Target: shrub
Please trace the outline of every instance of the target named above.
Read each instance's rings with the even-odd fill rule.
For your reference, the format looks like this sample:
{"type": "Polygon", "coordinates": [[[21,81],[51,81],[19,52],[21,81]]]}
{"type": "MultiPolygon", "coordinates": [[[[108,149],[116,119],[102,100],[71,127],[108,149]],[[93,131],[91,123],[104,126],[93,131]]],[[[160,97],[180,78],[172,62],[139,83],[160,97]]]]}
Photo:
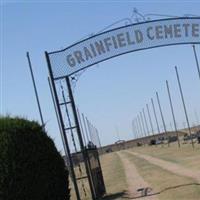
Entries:
{"type": "Polygon", "coordinates": [[[68,171],[66,170],[64,162],[60,154],[55,147],[54,143],[38,123],[34,121],[30,121],[20,118],[0,117],[0,199],[3,200],[67,200],[70,198],[70,194],[68,178],[68,171]]]}

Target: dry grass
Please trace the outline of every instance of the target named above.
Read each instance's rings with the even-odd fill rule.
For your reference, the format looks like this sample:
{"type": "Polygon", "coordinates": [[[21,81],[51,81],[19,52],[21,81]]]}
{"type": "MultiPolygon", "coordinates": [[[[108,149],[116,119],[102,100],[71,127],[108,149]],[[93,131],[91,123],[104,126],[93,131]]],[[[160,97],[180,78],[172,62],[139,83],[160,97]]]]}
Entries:
{"type": "Polygon", "coordinates": [[[134,148],[133,150],[140,153],[145,154],[156,157],[161,159],[179,164],[186,167],[190,169],[200,170],[200,144],[195,144],[195,148],[193,149],[191,144],[181,144],[181,146],[179,149],[176,143],[172,143],[168,148],[166,144],[163,148],[161,145],[149,147],[142,147],[134,148]]]}
{"type": "Polygon", "coordinates": [[[108,153],[110,154],[106,154],[101,157],[101,162],[103,173],[105,183],[107,192],[107,196],[110,196],[110,198],[108,197],[105,199],[121,199],[125,190],[127,189],[127,185],[126,178],[123,166],[119,157],[116,153],[108,153]]]}
{"type": "MultiPolygon", "coordinates": [[[[108,200],[115,199],[121,199],[127,187],[127,185],[123,167],[121,162],[117,154],[115,153],[109,153],[111,154],[107,154],[100,157],[103,174],[106,187],[106,190],[107,194],[104,199],[110,199],[108,200]]],[[[83,180],[81,180],[78,185],[79,185],[81,196],[83,200],[92,200],[91,196],[85,196],[83,189],[83,183],[86,190],[87,194],[89,194],[89,187],[87,179],[83,180]]],[[[70,183],[72,189],[71,192],[71,199],[74,200],[76,199],[76,197],[72,182],[70,183]]],[[[80,172],[78,167],[77,166],[75,170],[77,177],[80,177],[80,172]]],[[[85,173],[86,175],[84,165],[82,163],[81,167],[83,175],[84,177],[85,173]]]]}
{"type": "MultiPolygon", "coordinates": [[[[92,199],[90,193],[89,184],[87,179],[83,179],[78,181],[78,185],[81,198],[81,199],[86,200],[90,200],[92,199]]],[[[78,178],[86,176],[86,173],[85,168],[83,163],[79,166],[81,167],[76,167],[75,170],[76,177],[78,178]]],[[[71,195],[71,199],[74,200],[76,199],[76,196],[73,184],[70,178],[71,195]]]]}
{"type": "Polygon", "coordinates": [[[145,181],[149,183],[154,190],[155,193],[158,193],[157,198],[161,200],[199,200],[200,198],[200,187],[199,185],[195,185],[195,181],[189,178],[179,176],[163,169],[153,164],[151,164],[145,160],[134,156],[132,154],[125,152],[124,155],[128,157],[130,161],[134,163],[138,171],[145,181]]]}
{"type": "MultiPolygon", "coordinates": [[[[148,184],[157,192],[156,197],[160,200],[200,200],[200,186],[195,184],[194,180],[190,178],[180,176],[173,173],[165,170],[160,167],[150,163],[143,159],[137,157],[131,154],[126,152],[121,153],[128,158],[130,162],[134,163],[139,173],[148,184]]],[[[200,145],[196,144],[194,150],[191,146],[191,144],[187,144],[181,145],[180,150],[175,142],[168,148],[166,144],[164,147],[160,146],[147,147],[139,147],[129,150],[134,151],[144,154],[156,157],[161,159],[175,163],[190,169],[200,170],[200,145]]],[[[111,200],[124,199],[124,191],[126,191],[128,187],[126,180],[125,172],[122,164],[117,153],[109,153],[101,156],[101,163],[107,192],[107,196],[103,199],[111,200]]],[[[80,181],[79,187],[82,188],[82,182],[84,183],[86,190],[89,191],[88,183],[85,181],[80,181]]],[[[91,200],[91,196],[84,197],[82,189],[81,188],[82,199],[87,200],[91,200]]],[[[76,199],[72,188],[72,200],[76,199]]],[[[76,169],[77,176],[80,170],[76,169]]],[[[140,198],[143,199],[149,199],[147,198],[140,198]]]]}

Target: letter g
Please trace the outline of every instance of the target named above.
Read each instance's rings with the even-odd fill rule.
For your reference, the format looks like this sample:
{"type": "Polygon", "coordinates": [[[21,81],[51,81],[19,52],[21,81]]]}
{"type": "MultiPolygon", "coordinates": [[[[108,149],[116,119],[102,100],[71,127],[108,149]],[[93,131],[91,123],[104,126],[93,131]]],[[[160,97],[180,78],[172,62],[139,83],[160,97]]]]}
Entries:
{"type": "Polygon", "coordinates": [[[76,62],[74,58],[73,58],[71,54],[67,55],[67,62],[70,67],[74,67],[76,64],[76,62]]]}

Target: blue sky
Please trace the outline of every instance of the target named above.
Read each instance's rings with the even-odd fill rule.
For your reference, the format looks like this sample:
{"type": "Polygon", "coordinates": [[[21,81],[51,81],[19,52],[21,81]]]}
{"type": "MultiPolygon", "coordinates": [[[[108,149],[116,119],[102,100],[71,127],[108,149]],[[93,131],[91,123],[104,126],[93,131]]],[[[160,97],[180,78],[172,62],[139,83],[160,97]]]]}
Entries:
{"type": "MultiPolygon", "coordinates": [[[[89,34],[97,32],[118,20],[131,16],[133,8],[137,8],[142,14],[154,13],[181,16],[185,14],[192,14],[199,15],[200,5],[197,1],[168,1],[168,3],[160,3],[163,1],[58,1],[53,1],[29,1],[29,3],[22,1],[2,1],[1,6],[1,105],[1,114],[7,114],[24,116],[30,119],[39,120],[39,116],[36,103],[29,71],[26,58],[26,51],[30,51],[45,121],[47,121],[47,129],[49,134],[55,141],[59,150],[63,150],[60,135],[58,129],[47,80],[48,73],[44,55],[44,51],[52,51],[61,49],[70,45],[89,34]]],[[[116,130],[117,126],[119,130],[120,138],[127,140],[133,137],[131,129],[131,121],[142,109],[149,102],[151,97],[155,98],[155,91],[159,92],[161,102],[167,126],[170,129],[169,125],[172,121],[165,83],[165,79],[169,80],[178,126],[182,127],[185,120],[177,83],[174,66],[178,66],[183,86],[184,94],[191,124],[196,123],[195,110],[200,119],[200,83],[197,72],[193,53],[191,45],[165,47],[131,53],[103,62],[98,65],[87,69],[80,78],[75,89],[75,99],[79,109],[87,115],[90,120],[99,130],[103,145],[117,141],[116,130]]],[[[197,51],[200,60],[200,48],[198,44],[197,51]]],[[[161,126],[161,121],[159,116],[159,121],[161,126]]]]}

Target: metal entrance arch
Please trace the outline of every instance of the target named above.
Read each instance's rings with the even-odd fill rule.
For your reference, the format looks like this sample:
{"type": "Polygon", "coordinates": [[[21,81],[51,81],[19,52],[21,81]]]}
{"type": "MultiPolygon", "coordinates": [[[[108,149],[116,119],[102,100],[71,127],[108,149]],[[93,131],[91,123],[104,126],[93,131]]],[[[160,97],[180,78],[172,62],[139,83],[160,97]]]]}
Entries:
{"type": "MultiPolygon", "coordinates": [[[[70,77],[74,74],[84,69],[117,56],[135,51],[164,46],[184,44],[200,44],[200,17],[184,17],[180,18],[170,18],[150,21],[127,25],[104,32],[93,36],[72,45],[60,51],[49,52],[45,52],[49,72],[50,84],[55,104],[56,113],[58,117],[58,122],[65,151],[67,158],[67,163],[76,194],[78,200],[83,199],[81,191],[82,190],[85,197],[89,192],[91,194],[91,199],[95,200],[100,197],[95,189],[96,182],[92,177],[90,162],[88,152],[85,147],[82,136],[78,117],[72,90],[70,77]],[[81,177],[77,178],[76,171],[73,160],[69,144],[68,135],[71,134],[74,147],[74,152],[79,152],[83,158],[83,163],[79,163],[78,167],[81,177]],[[88,183],[89,191],[84,186],[83,177],[88,183]],[[81,186],[77,183],[78,181],[82,181],[81,186]],[[60,84],[60,88],[59,90],[58,84],[60,84]],[[78,141],[78,147],[76,141],[78,141]]],[[[103,195],[104,191],[100,194],[103,195]]]]}

